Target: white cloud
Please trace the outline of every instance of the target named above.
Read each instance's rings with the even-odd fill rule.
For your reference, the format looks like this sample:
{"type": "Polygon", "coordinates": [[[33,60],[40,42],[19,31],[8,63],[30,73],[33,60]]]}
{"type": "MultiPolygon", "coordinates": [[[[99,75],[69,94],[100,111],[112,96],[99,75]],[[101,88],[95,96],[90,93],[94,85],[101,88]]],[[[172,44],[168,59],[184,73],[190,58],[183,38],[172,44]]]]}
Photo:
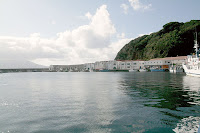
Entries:
{"type": "Polygon", "coordinates": [[[123,10],[124,14],[127,14],[128,12],[129,6],[125,4],[121,4],[121,6],[120,6],[123,10]]]}
{"type": "Polygon", "coordinates": [[[107,54],[111,53],[110,54],[110,56],[114,59],[116,55],[123,46],[126,46],[124,45],[130,42],[130,41],[134,39],[135,38],[123,38],[125,39],[120,39],[117,41],[116,42],[112,42],[110,46],[109,47],[109,48],[105,49],[109,51],[107,51],[108,53],[107,54]]]}
{"type": "Polygon", "coordinates": [[[52,48],[47,46],[43,46],[42,48],[44,52],[51,53],[57,53],[55,54],[59,53],[58,50],[56,50],[52,48]]]}
{"type": "Polygon", "coordinates": [[[95,33],[103,37],[111,36],[112,34],[116,33],[116,30],[110,19],[109,15],[110,17],[110,15],[107,10],[107,6],[105,5],[101,6],[99,9],[98,8],[96,13],[92,18],[92,20],[90,24],[91,28],[93,29],[95,33]]]}
{"type": "Polygon", "coordinates": [[[125,37],[125,33],[120,33],[122,34],[118,34],[117,37],[117,38],[122,39],[126,38],[125,37]]]}
{"type": "Polygon", "coordinates": [[[133,9],[137,11],[140,10],[146,10],[151,8],[152,6],[152,4],[144,5],[138,0],[129,0],[130,3],[133,9]]]}
{"type": "Polygon", "coordinates": [[[54,38],[42,38],[39,33],[34,33],[27,37],[20,37],[0,36],[0,51],[1,55],[0,59],[26,59],[43,65],[60,64],[77,64],[89,62],[93,62],[101,60],[113,60],[119,50],[127,43],[132,39],[126,39],[124,33],[117,33],[115,27],[110,18],[110,14],[107,10],[107,5],[103,5],[99,7],[94,15],[92,15],[88,12],[85,16],[89,17],[89,24],[80,26],[78,28],[71,30],[67,30],[64,32],[57,33],[57,36],[54,38]],[[115,38],[116,40],[115,42],[111,42],[111,38],[115,38]]]}
{"type": "Polygon", "coordinates": [[[91,12],[88,12],[84,15],[89,19],[93,18],[91,17],[93,16],[89,13],[91,12]]]}

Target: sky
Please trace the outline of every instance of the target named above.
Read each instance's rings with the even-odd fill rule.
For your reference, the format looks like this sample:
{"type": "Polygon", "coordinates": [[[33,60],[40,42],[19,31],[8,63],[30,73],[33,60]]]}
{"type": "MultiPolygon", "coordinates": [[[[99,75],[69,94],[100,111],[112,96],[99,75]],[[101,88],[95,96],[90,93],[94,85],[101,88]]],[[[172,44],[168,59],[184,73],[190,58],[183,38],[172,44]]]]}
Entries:
{"type": "Polygon", "coordinates": [[[113,60],[120,49],[131,40],[140,36],[161,30],[163,25],[169,22],[187,22],[191,20],[199,20],[200,16],[199,0],[83,0],[4,0],[0,0],[0,60],[27,60],[42,65],[48,66],[53,64],[64,65],[88,63],[92,63],[98,61],[113,60]]]}

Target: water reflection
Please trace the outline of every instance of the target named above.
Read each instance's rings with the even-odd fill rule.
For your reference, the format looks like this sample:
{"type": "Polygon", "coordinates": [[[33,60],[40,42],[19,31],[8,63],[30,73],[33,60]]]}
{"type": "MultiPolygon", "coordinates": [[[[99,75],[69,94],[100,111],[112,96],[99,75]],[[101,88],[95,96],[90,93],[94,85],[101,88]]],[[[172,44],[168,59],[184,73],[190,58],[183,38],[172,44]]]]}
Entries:
{"type": "Polygon", "coordinates": [[[191,104],[200,105],[200,78],[196,77],[184,76],[183,79],[183,90],[187,92],[187,95],[184,95],[184,97],[188,97],[192,100],[191,101],[187,103],[191,104]]]}
{"type": "Polygon", "coordinates": [[[140,72],[138,75],[134,74],[134,78],[125,80],[122,84],[124,85],[123,91],[128,95],[132,97],[132,98],[139,97],[138,102],[139,102],[145,106],[161,108],[166,108],[172,110],[177,110],[177,108],[182,107],[189,107],[192,105],[190,104],[193,100],[189,97],[184,96],[188,94],[188,92],[183,90],[183,85],[182,83],[183,79],[183,75],[176,75],[168,73],[145,73],[143,76],[140,72]]]}
{"type": "MultiPolygon", "coordinates": [[[[176,126],[173,130],[174,132],[179,133],[186,133],[184,132],[191,133],[197,133],[198,131],[200,120],[200,115],[199,117],[200,110],[198,108],[199,107],[200,103],[200,78],[196,77],[184,76],[183,79],[183,91],[188,93],[182,95],[186,98],[189,98],[188,104],[195,105],[197,105],[193,107],[198,107],[196,108],[194,108],[193,112],[197,112],[192,114],[194,115],[192,116],[186,117],[181,119],[176,125],[176,126]],[[198,116],[195,116],[196,115],[198,116]]],[[[200,133],[200,128],[199,131],[200,133]]],[[[191,113],[190,115],[192,115],[191,113]]]]}
{"type": "MultiPolygon", "coordinates": [[[[35,121],[44,125],[53,125],[55,121],[53,116],[57,116],[59,119],[56,123],[56,128],[54,125],[53,129],[57,128],[57,132],[107,132],[111,129],[107,126],[112,124],[113,119],[118,119],[113,112],[113,108],[114,102],[113,104],[114,99],[118,97],[115,91],[107,88],[112,88],[112,84],[117,84],[118,78],[119,76],[112,77],[111,75],[107,75],[106,74],[107,78],[105,77],[105,73],[59,73],[56,75],[48,75],[48,81],[50,77],[50,81],[45,86],[41,85],[38,89],[38,84],[34,84],[39,82],[39,80],[35,79],[36,81],[32,81],[29,88],[32,88],[32,99],[34,100],[32,106],[38,107],[39,111],[35,113],[43,112],[41,110],[45,113],[38,117],[35,121]],[[45,124],[40,121],[47,121],[50,123],[45,124]],[[51,108],[54,108],[53,114],[51,108]],[[52,82],[53,79],[57,79],[55,80],[52,82]],[[38,106],[38,102],[40,105],[38,106]]],[[[37,130],[39,131],[42,129],[38,128],[37,130]]],[[[48,129],[51,130],[51,127],[48,129]]]]}
{"type": "MultiPolygon", "coordinates": [[[[124,94],[129,96],[132,100],[131,106],[136,103],[143,106],[143,110],[149,110],[147,111],[142,111],[143,115],[149,117],[148,113],[151,113],[152,119],[145,118],[147,121],[151,121],[158,122],[156,127],[154,124],[150,129],[145,131],[149,132],[166,131],[162,128],[159,129],[159,124],[166,127],[173,127],[176,131],[180,128],[175,128],[180,121],[180,120],[184,120],[189,117],[200,118],[200,109],[199,102],[199,98],[200,78],[190,77],[186,76],[183,74],[158,73],[146,73],[143,75],[142,73],[134,74],[131,78],[127,76],[127,77],[123,78],[126,80],[121,81],[122,88],[121,89],[124,93],[124,94]],[[157,111],[159,112],[152,112],[157,111]]],[[[198,124],[196,124],[188,122],[191,127],[198,126],[198,124]]],[[[171,130],[166,129],[167,133],[171,130]]],[[[196,119],[198,123],[200,119],[196,119]]],[[[190,129],[185,129],[188,130],[190,129]]]]}
{"type": "Polygon", "coordinates": [[[200,116],[200,105],[191,103],[198,103],[199,93],[199,86],[198,79],[192,79],[181,74],[159,73],[22,73],[20,74],[7,74],[0,82],[0,115],[0,124],[2,128],[0,132],[10,131],[11,132],[67,132],[173,132],[172,129],[176,130],[177,124],[182,122],[182,119],[192,116],[195,118],[200,116]],[[1,84],[8,84],[2,87],[1,84]]]}

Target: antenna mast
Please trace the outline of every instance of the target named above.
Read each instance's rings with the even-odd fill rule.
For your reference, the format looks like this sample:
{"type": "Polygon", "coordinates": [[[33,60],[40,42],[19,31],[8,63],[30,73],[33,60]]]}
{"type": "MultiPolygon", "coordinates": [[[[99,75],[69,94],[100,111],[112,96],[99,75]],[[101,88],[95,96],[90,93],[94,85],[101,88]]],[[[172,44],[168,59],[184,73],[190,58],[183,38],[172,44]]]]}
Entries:
{"type": "Polygon", "coordinates": [[[197,30],[195,26],[196,36],[196,38],[194,42],[195,42],[194,46],[196,54],[196,58],[198,58],[199,57],[198,52],[198,44],[197,39],[198,35],[197,37],[198,33],[197,35],[197,30]]]}

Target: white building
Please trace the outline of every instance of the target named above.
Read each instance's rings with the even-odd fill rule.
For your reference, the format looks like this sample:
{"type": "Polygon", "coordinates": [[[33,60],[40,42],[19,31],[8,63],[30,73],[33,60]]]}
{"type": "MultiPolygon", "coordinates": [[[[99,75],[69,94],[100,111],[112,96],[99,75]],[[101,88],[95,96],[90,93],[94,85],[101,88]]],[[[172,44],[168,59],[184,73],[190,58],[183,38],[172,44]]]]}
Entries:
{"type": "Polygon", "coordinates": [[[120,60],[111,60],[109,61],[99,61],[95,62],[94,66],[95,70],[105,70],[103,69],[110,70],[135,70],[144,69],[144,61],[140,60],[126,60],[122,61],[120,60]]]}
{"type": "Polygon", "coordinates": [[[85,63],[84,66],[85,71],[93,71],[95,67],[95,64],[93,63],[85,63]]]}
{"type": "Polygon", "coordinates": [[[119,69],[122,70],[135,70],[144,69],[144,61],[140,60],[123,60],[125,61],[120,61],[119,65],[119,69]]]}
{"type": "Polygon", "coordinates": [[[152,59],[148,61],[145,61],[145,66],[146,68],[151,70],[152,71],[165,71],[169,70],[169,65],[171,64],[171,60],[170,60],[163,58],[154,58],[156,59],[152,59]]]}
{"type": "Polygon", "coordinates": [[[96,70],[100,70],[108,68],[107,67],[107,62],[109,61],[98,61],[94,63],[94,69],[96,70]]]}
{"type": "Polygon", "coordinates": [[[182,63],[186,58],[186,56],[176,56],[178,57],[174,57],[158,58],[152,59],[148,61],[145,61],[144,66],[145,64],[145,68],[147,68],[151,70],[152,71],[169,71],[170,65],[173,64],[181,65],[182,63]]]}
{"type": "Polygon", "coordinates": [[[53,72],[67,72],[71,71],[76,72],[84,71],[84,65],[83,64],[80,64],[76,65],[50,65],[49,70],[53,72]]]}
{"type": "Polygon", "coordinates": [[[171,58],[170,71],[170,72],[175,73],[180,72],[184,72],[184,70],[182,66],[182,63],[186,61],[187,57],[188,56],[179,56],[175,57],[169,57],[171,58]]]}
{"type": "Polygon", "coordinates": [[[106,66],[108,67],[105,69],[112,70],[119,70],[119,65],[120,61],[112,60],[110,61],[108,61],[106,66]]]}
{"type": "Polygon", "coordinates": [[[177,65],[182,65],[182,63],[186,61],[187,57],[188,56],[179,56],[175,57],[168,57],[171,61],[172,64],[177,65]]]}

